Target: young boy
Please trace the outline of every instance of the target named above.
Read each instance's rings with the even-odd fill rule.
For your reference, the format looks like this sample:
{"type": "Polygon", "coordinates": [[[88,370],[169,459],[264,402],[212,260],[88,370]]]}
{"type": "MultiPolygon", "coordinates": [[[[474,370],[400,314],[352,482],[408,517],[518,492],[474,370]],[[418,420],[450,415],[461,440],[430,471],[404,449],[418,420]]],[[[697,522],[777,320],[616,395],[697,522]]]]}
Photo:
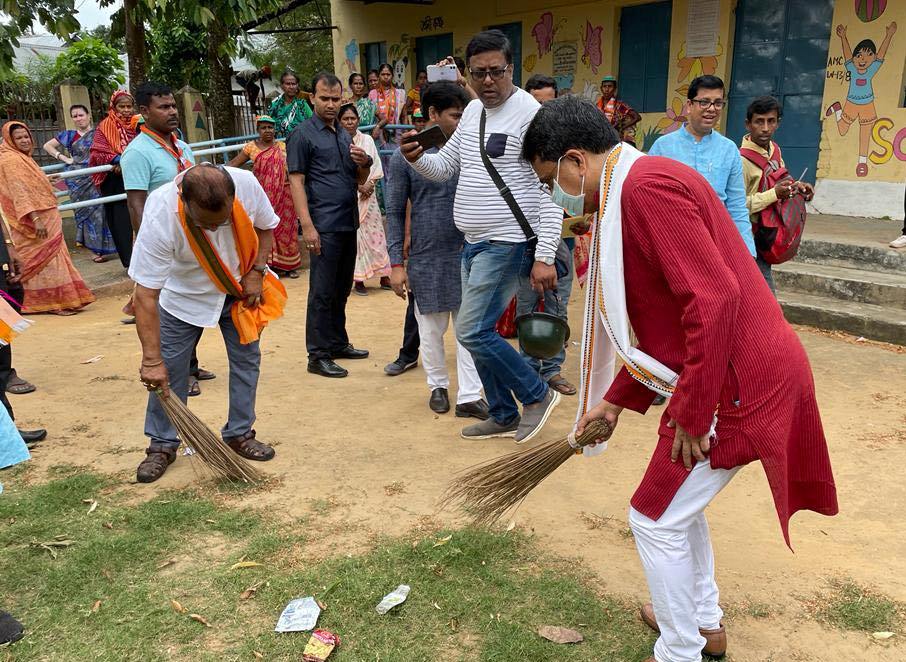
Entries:
{"type": "MultiPolygon", "coordinates": [[[[743,172],[746,195],[746,204],[750,214],[754,232],[757,228],[761,211],[781,200],[786,200],[797,194],[803,195],[808,202],[814,197],[813,187],[806,182],[793,181],[791,177],[779,182],[772,188],[765,191],[760,191],[763,172],[759,166],[743,156],[743,172]]],[[[742,139],[741,144],[742,149],[750,149],[766,157],[769,161],[774,159],[778,146],[773,141],[773,136],[779,127],[782,114],[781,106],[776,98],[769,96],[762,96],[754,100],[747,109],[745,126],[748,132],[742,139]]],[[[772,292],[775,288],[771,267],[759,254],[755,259],[772,292]]],[[[781,156],[779,166],[785,167],[781,156]]]]}
{"type": "MultiPolygon", "coordinates": [[[[421,346],[421,358],[430,391],[429,408],[437,414],[448,413],[450,378],[444,351],[444,336],[451,318],[455,319],[460,307],[462,293],[460,268],[463,234],[456,227],[453,216],[453,204],[457,181],[455,177],[445,182],[435,182],[427,179],[410,167],[401,153],[397,151],[390,160],[386,205],[388,226],[388,248],[392,264],[391,285],[398,296],[405,298],[408,289],[415,300],[415,310],[421,346]],[[411,204],[411,240],[407,264],[403,252],[407,203],[411,204]]],[[[469,99],[464,90],[455,83],[440,81],[429,85],[423,95],[422,112],[427,115],[428,126],[438,125],[448,137],[455,132],[469,99]]],[[[482,384],[470,353],[457,342],[457,369],[458,389],[455,413],[458,417],[488,418],[488,406],[481,394],[482,384]]],[[[437,147],[427,151],[434,154],[437,147]]]]}
{"type": "Polygon", "coordinates": [[[857,44],[855,50],[851,49],[847,36],[847,27],[841,24],[837,26],[836,33],[841,39],[846,68],[850,75],[848,94],[845,103],[835,102],[827,108],[826,117],[834,115],[840,135],[845,136],[854,122],[858,120],[860,126],[859,157],[856,172],[857,177],[865,177],[868,173],[867,163],[871,139],[872,129],[877,120],[872,79],[883,63],[892,38],[897,29],[897,24],[893,22],[887,27],[885,37],[880,48],[876,48],[875,43],[869,39],[863,40],[857,44]]]}

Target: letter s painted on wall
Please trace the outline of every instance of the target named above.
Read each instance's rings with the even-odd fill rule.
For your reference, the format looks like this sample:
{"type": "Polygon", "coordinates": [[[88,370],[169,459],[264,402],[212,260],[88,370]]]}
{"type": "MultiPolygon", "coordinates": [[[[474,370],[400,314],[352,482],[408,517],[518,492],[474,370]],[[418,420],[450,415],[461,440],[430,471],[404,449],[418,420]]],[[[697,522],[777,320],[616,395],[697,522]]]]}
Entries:
{"type": "Polygon", "coordinates": [[[889,161],[893,154],[893,143],[883,136],[881,132],[886,132],[894,127],[893,121],[888,118],[879,118],[872,128],[872,139],[881,149],[881,151],[874,150],[869,156],[869,160],[876,165],[881,165],[889,161]]]}

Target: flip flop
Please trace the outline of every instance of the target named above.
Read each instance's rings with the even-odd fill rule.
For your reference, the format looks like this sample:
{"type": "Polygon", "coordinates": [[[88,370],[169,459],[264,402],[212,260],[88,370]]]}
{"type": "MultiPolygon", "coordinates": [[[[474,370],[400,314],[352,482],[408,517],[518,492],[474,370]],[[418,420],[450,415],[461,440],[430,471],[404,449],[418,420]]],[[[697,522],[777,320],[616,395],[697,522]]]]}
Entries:
{"type": "Polygon", "coordinates": [[[577,391],[576,387],[569,382],[559,374],[548,380],[548,385],[553,389],[564,395],[575,395],[577,391]]]}
{"type": "Polygon", "coordinates": [[[191,375],[189,379],[188,391],[187,393],[188,397],[195,397],[201,395],[201,391],[198,379],[191,375]]]}
{"type": "Polygon", "coordinates": [[[126,317],[128,318],[123,318],[120,320],[122,324],[127,325],[135,325],[136,323],[136,318],[134,317],[126,317]]]}

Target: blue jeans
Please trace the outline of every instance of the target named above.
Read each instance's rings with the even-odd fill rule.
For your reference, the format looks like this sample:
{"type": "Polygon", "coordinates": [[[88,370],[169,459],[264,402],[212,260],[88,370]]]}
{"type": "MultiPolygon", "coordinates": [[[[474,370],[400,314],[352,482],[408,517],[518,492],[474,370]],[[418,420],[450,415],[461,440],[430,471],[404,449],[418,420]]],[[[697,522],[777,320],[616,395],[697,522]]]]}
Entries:
{"type": "Polygon", "coordinates": [[[456,322],[457,339],[471,354],[484,387],[491,417],[499,424],[506,425],[514,421],[520,414],[513,396],[525,405],[541,401],[547,393],[548,386],[511,345],[496,332],[495,325],[524,281],[528,280],[533,263],[533,256],[525,250],[528,244],[491,241],[472,244],[466,242],[462,256],[462,301],[456,322]]]}
{"type": "MultiPolygon", "coordinates": [[[[239,334],[231,318],[230,308],[234,299],[227,297],[220,317],[219,324],[226,347],[229,364],[229,406],[228,421],[221,431],[223,438],[239,437],[250,431],[255,420],[255,403],[260,364],[260,350],[258,341],[247,344],[240,344],[239,334]]],[[[187,398],[190,360],[203,329],[180,320],[159,306],[161,351],[168,374],[171,392],[185,404],[187,398]]],[[[151,443],[177,448],[180,442],[175,429],[163,409],[157,396],[150,393],[146,412],[145,433],[151,443]]]]}
{"type": "MultiPolygon", "coordinates": [[[[564,320],[568,319],[567,311],[574,275],[574,269],[572,251],[569,240],[564,238],[558,247],[555,260],[555,264],[558,280],[556,290],[546,291],[544,295],[544,305],[545,311],[564,320]]],[[[542,361],[521,352],[524,359],[534,371],[539,373],[545,382],[559,374],[566,357],[565,347],[560,353],[551,359],[542,361]]],[[[531,312],[535,309],[538,298],[537,293],[532,289],[530,281],[526,281],[520,287],[517,297],[517,304],[516,313],[517,317],[531,312]]]]}

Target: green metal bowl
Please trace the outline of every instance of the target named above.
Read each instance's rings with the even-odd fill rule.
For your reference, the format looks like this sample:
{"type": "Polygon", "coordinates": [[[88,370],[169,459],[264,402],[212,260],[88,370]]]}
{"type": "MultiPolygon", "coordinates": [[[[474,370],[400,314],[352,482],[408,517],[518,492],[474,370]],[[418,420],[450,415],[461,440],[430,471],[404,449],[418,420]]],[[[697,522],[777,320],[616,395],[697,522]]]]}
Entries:
{"type": "Polygon", "coordinates": [[[548,360],[553,358],[562,351],[570,336],[570,328],[566,321],[552,314],[543,312],[532,312],[517,317],[515,323],[521,348],[527,354],[532,357],[543,360],[548,360]]]}

